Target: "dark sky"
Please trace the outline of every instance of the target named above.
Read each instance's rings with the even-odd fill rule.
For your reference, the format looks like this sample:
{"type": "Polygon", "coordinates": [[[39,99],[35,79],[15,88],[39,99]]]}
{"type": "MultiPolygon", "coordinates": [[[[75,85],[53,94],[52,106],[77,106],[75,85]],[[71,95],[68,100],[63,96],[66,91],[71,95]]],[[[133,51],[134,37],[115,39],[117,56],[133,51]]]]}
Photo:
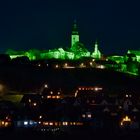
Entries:
{"type": "Polygon", "coordinates": [[[68,47],[70,46],[70,38],[72,23],[76,18],[79,29],[80,37],[80,41],[85,44],[89,50],[92,50],[92,46],[96,39],[99,41],[101,51],[106,54],[114,53],[115,54],[121,54],[125,53],[129,49],[139,49],[140,47],[140,4],[139,0],[4,0],[0,2],[0,49],[1,53],[10,48],[17,50],[27,50],[32,48],[45,49],[57,48],[61,46],[68,47]]]}

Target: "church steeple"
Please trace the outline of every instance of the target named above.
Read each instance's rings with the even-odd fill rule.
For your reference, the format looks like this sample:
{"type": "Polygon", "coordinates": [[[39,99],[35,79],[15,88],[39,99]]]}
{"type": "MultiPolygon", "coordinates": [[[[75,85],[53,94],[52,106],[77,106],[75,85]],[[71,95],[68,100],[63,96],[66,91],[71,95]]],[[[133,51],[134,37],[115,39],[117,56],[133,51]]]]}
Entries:
{"type": "Polygon", "coordinates": [[[94,52],[97,53],[98,53],[98,44],[97,39],[94,46],[94,52]]]}
{"type": "Polygon", "coordinates": [[[98,59],[102,58],[101,57],[101,53],[98,48],[98,44],[97,39],[94,46],[94,52],[92,53],[92,57],[98,59]]]}
{"type": "Polygon", "coordinates": [[[77,42],[79,42],[79,35],[76,21],[75,19],[72,29],[71,42],[71,47],[77,42]]]}
{"type": "Polygon", "coordinates": [[[72,29],[72,35],[78,35],[79,34],[78,31],[76,20],[74,20],[74,23],[72,29]]]}

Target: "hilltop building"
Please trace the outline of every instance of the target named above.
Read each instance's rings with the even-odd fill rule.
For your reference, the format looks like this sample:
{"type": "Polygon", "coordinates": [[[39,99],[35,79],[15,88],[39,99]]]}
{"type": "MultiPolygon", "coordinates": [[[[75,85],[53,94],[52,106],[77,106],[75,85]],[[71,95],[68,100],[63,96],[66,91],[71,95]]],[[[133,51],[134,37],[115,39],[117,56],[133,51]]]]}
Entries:
{"type": "Polygon", "coordinates": [[[84,57],[91,57],[96,59],[100,59],[101,57],[101,53],[98,48],[98,45],[97,40],[94,47],[94,51],[92,52],[88,51],[88,50],[80,41],[80,36],[78,30],[78,28],[76,23],[75,21],[72,28],[71,39],[71,47],[67,50],[63,49],[65,48],[60,48],[48,50],[45,50],[41,51],[36,49],[32,49],[28,51],[16,51],[9,49],[6,53],[10,55],[11,59],[18,57],[27,56],[30,60],[47,59],[52,59],[71,60],[75,60],[80,59],[84,57]]]}

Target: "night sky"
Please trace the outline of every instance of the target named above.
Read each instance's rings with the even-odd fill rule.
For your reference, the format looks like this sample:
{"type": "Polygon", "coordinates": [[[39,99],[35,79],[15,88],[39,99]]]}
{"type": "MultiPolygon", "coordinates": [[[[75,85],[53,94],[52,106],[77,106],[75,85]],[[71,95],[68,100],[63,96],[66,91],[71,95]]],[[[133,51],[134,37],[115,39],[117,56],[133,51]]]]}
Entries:
{"type": "Polygon", "coordinates": [[[139,0],[75,0],[5,0],[1,0],[0,5],[0,52],[2,53],[9,48],[17,50],[27,50],[33,48],[42,49],[49,49],[61,47],[70,47],[70,37],[72,25],[73,22],[76,18],[79,29],[80,41],[91,51],[96,38],[99,42],[101,52],[105,54],[122,54],[126,53],[127,49],[140,49],[140,4],[139,0]]]}

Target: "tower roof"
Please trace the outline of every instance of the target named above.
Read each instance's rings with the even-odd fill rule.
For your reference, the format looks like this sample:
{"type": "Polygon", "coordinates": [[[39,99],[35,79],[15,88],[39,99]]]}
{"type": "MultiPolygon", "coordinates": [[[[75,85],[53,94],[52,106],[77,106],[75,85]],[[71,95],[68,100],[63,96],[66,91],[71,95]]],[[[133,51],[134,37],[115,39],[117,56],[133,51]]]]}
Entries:
{"type": "Polygon", "coordinates": [[[78,35],[78,30],[76,20],[74,20],[74,23],[72,29],[72,34],[74,35],[78,35]]]}

